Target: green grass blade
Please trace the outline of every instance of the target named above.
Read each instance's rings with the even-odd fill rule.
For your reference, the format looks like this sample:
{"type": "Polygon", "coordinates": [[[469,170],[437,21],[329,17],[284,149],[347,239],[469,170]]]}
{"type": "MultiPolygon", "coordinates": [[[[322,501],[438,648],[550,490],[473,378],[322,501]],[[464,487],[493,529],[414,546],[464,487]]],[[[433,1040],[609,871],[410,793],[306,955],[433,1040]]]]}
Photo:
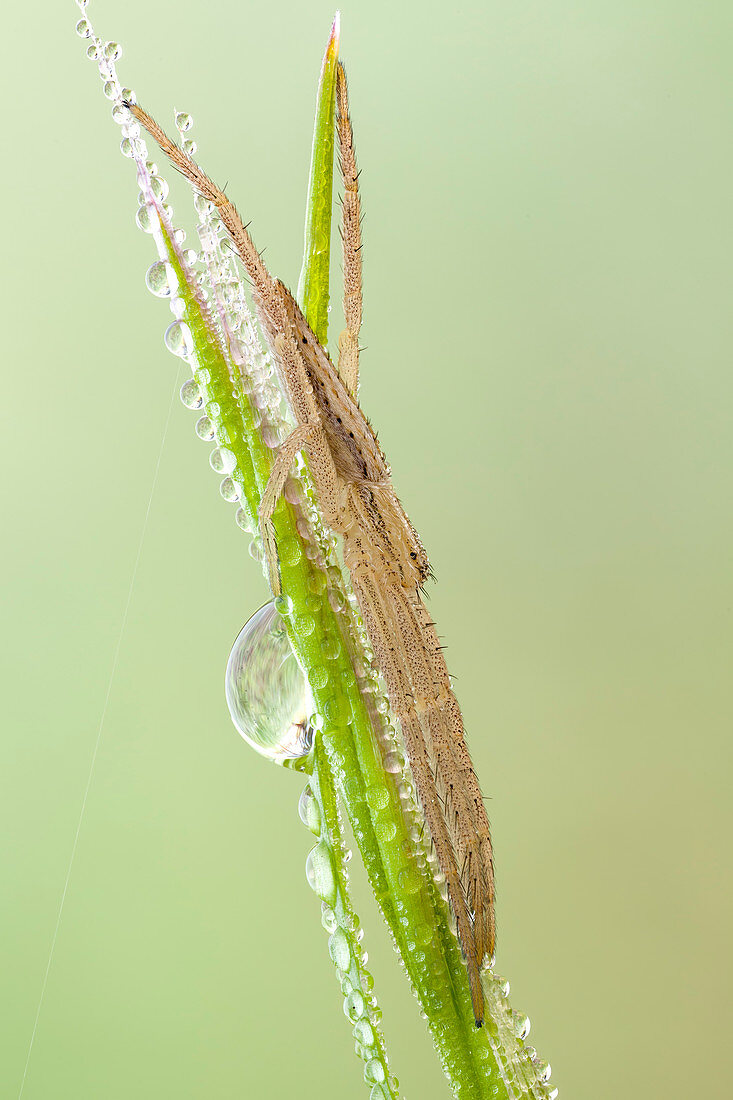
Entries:
{"type": "Polygon", "coordinates": [[[318,88],[306,213],[304,256],[298,284],[297,298],[310,325],[321,343],[326,347],[328,332],[328,317],[334,150],[334,125],[336,70],[339,50],[339,14],[333,23],[329,40],[323,60],[318,88]]]}

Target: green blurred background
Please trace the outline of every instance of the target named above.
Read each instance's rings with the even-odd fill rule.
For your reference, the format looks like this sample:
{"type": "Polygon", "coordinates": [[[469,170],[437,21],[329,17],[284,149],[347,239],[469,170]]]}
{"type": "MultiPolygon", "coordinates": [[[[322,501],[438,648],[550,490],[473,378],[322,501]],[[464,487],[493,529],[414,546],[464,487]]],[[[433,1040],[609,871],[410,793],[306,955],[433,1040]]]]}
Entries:
{"type": "MultiPolygon", "coordinates": [[[[532,1041],[552,1064],[561,1100],[728,1095],[729,1048],[731,625],[731,172],[733,16],[730,5],[620,0],[398,5],[357,0],[343,8],[342,54],[349,70],[366,216],[363,402],[393,463],[395,483],[431,555],[438,581],[432,595],[492,817],[498,865],[499,972],[511,979],[513,1003],[532,1017],[532,1041]]],[[[230,641],[267,592],[193,430],[195,417],[175,401],[23,1095],[26,1100],[365,1096],[304,862],[311,840],[295,814],[301,781],[254,756],[231,728],[221,686],[230,641]]],[[[135,228],[136,186],[93,66],[74,32],[75,5],[45,0],[6,12],[3,48],[4,251],[3,612],[2,995],[0,1095],[17,1097],[178,362],[161,344],[169,313],[143,286],[153,243],[135,228]]],[[[167,125],[175,107],[192,111],[201,159],[236,199],[274,273],[297,282],[316,78],[333,11],[326,4],[94,0],[89,10],[100,34],[124,44],[120,75],[167,125]]],[[[353,860],[394,1070],[410,1098],[448,1095],[421,1021],[353,860]]],[[[192,224],[185,187],[169,172],[177,214],[192,224]]]]}

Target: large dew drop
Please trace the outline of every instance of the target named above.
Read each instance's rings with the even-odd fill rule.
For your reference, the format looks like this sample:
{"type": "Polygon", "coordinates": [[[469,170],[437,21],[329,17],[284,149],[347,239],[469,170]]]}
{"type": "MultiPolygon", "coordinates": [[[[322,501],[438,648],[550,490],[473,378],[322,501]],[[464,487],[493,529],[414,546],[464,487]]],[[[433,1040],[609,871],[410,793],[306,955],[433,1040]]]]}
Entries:
{"type": "Polygon", "coordinates": [[[307,684],[290,646],[283,621],[272,601],[258,610],[247,622],[235,641],[228,660],[225,681],[226,699],[234,725],[242,736],[256,751],[281,765],[308,754],[314,734],[307,720],[313,709],[307,684]]]}

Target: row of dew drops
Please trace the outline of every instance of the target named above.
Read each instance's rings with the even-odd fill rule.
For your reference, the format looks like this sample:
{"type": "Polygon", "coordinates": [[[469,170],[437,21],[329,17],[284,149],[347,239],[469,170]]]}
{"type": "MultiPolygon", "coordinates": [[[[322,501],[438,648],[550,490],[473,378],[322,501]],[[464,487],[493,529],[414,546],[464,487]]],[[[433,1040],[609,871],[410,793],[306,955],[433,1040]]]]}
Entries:
{"type": "MultiPolygon", "coordinates": [[[[281,615],[288,613],[287,596],[264,606],[246,623],[235,642],[227,665],[226,695],[233,722],[245,740],[260,753],[281,764],[310,752],[316,723],[308,687],[290,647],[281,615]]],[[[329,931],[329,952],[341,977],[345,1013],[353,1023],[357,1053],[363,1058],[373,1100],[389,1098],[398,1083],[388,1075],[383,1044],[376,1024],[381,1014],[371,993],[374,981],[365,967],[366,955],[361,949],[357,917],[347,912],[337,884],[335,867],[346,860],[336,855],[321,821],[320,808],[310,787],[305,788],[299,806],[301,819],[320,839],[307,858],[307,879],[322,902],[324,927],[329,931]]],[[[288,420],[268,357],[263,352],[244,294],[244,287],[222,242],[225,235],[211,204],[198,195],[193,201],[199,218],[200,254],[188,248],[182,255],[188,266],[201,262],[200,293],[207,299],[207,284],[217,288],[216,305],[231,348],[240,350],[247,373],[246,388],[260,417],[265,443],[275,449],[288,432],[288,420]]],[[[121,86],[114,67],[122,52],[119,44],[98,39],[86,14],[87,0],[76,0],[85,17],[76,24],[77,35],[88,40],[87,57],[98,63],[104,94],[113,103],[112,118],[122,129],[121,154],[136,161],[141,188],[135,224],[146,233],[156,234],[157,219],[145,194],[152,195],[170,221],[173,211],[167,203],[168,185],[150,160],[139,126],[122,102],[136,100],[133,90],[121,86]]],[[[517,1096],[531,1095],[538,1100],[555,1100],[558,1089],[549,1087],[550,1069],[524,1041],[529,1033],[529,1019],[508,1006],[509,983],[487,971],[483,979],[492,1016],[487,1024],[507,1084],[517,1096]]],[[[399,789],[405,812],[412,818],[411,837],[417,843],[424,839],[423,823],[414,799],[408,766],[388,714],[388,705],[368,660],[360,678],[373,694],[382,717],[381,736],[387,769],[400,777],[399,789]]],[[[193,337],[183,318],[184,302],[177,295],[177,276],[163,257],[146,272],[146,286],[156,297],[168,299],[175,320],[167,327],[163,341],[171,353],[195,365],[193,337]]],[[[210,455],[211,468],[222,476],[221,497],[237,506],[236,521],[245,532],[256,532],[256,524],[244,506],[234,452],[219,444],[210,455]]],[[[286,483],[285,496],[304,511],[298,526],[314,557],[324,549],[317,517],[296,477],[286,483]]],[[[184,406],[200,412],[205,402],[200,382],[191,377],[180,389],[184,406]]],[[[183,151],[194,156],[197,146],[190,136],[192,116],[177,111],[175,121],[183,151]]],[[[433,850],[428,844],[423,855],[445,901],[448,893],[433,850]]],[[[213,420],[206,412],[196,422],[196,433],[205,442],[216,442],[213,420]]],[[[348,610],[339,587],[338,570],[334,570],[332,600],[336,611],[348,610]]],[[[252,558],[262,562],[262,542],[256,534],[249,545],[252,558]]],[[[366,638],[347,618],[361,648],[368,645],[366,638]]],[[[180,228],[173,234],[179,249],[185,242],[185,232],[180,228]]]]}
{"type": "Polygon", "coordinates": [[[322,903],[322,925],[329,934],[328,949],[339,978],[344,999],[342,1009],[352,1025],[356,1053],[364,1063],[364,1080],[370,1087],[370,1100],[390,1100],[398,1094],[398,1079],[390,1074],[380,1023],[382,1012],[373,993],[374,981],[367,967],[368,955],[361,947],[363,932],[358,918],[352,908],[345,888],[348,881],[346,866],[351,854],[340,839],[334,839],[330,832],[320,802],[309,783],[301,794],[298,810],[303,823],[319,840],[307,857],[306,872],[308,883],[322,903]]]}

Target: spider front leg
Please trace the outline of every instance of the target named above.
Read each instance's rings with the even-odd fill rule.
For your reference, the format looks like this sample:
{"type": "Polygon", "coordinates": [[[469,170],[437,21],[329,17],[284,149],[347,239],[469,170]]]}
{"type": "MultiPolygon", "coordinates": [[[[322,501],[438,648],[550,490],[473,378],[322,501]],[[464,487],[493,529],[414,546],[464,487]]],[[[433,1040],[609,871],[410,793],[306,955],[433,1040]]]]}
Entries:
{"type": "Polygon", "coordinates": [[[297,453],[301,451],[306,441],[320,426],[312,424],[304,424],[296,427],[285,440],[278,450],[258,511],[259,526],[270,586],[274,596],[280,596],[281,590],[277,546],[272,517],[297,453]]]}

